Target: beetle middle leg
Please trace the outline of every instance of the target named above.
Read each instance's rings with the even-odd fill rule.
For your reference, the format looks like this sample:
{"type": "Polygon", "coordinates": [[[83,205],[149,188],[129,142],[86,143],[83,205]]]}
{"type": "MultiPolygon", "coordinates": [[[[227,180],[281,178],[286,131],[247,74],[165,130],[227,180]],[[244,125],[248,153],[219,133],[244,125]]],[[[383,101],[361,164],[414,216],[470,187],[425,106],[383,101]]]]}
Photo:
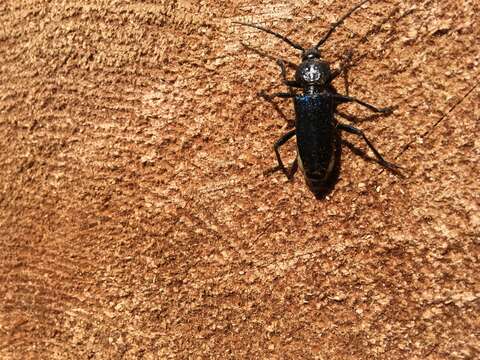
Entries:
{"type": "Polygon", "coordinates": [[[368,139],[364,133],[363,132],[363,131],[353,126],[339,123],[338,122],[337,127],[338,129],[351,133],[358,136],[361,136],[372,151],[380,164],[385,167],[392,170],[397,170],[401,167],[397,165],[389,162],[385,160],[374,146],[368,139]]]}
{"type": "Polygon", "coordinates": [[[280,155],[279,148],[283,145],[296,134],[296,129],[293,129],[285,134],[274,143],[274,149],[278,162],[278,166],[274,168],[267,173],[273,172],[281,169],[285,176],[291,181],[293,177],[298,168],[297,158],[296,157],[289,169],[287,169],[284,165],[280,155]]]}
{"type": "Polygon", "coordinates": [[[336,94],[335,94],[331,97],[339,104],[351,102],[354,102],[363,106],[374,112],[379,113],[389,114],[392,113],[393,109],[391,107],[379,108],[376,107],[363,101],[353,97],[336,94]]]}

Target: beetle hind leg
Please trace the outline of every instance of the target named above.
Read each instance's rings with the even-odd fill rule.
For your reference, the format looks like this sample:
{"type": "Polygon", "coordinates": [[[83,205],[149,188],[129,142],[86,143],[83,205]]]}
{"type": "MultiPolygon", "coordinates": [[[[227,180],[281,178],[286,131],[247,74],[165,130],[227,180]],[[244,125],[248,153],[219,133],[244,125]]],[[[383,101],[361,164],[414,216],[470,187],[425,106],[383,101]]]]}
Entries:
{"type": "Polygon", "coordinates": [[[285,167],[282,168],[282,165],[278,165],[264,172],[264,175],[269,175],[277,171],[282,170],[282,171],[289,181],[292,181],[295,174],[298,169],[298,161],[296,157],[288,169],[285,167]]]}
{"type": "Polygon", "coordinates": [[[280,155],[279,148],[283,145],[296,134],[296,129],[293,129],[285,134],[277,140],[274,144],[274,149],[278,163],[278,165],[272,169],[268,170],[263,174],[269,174],[279,170],[281,170],[288,179],[291,181],[298,168],[298,162],[296,157],[292,164],[287,170],[282,160],[280,155]]]}
{"type": "Polygon", "coordinates": [[[386,168],[394,171],[398,171],[401,167],[395,164],[386,161],[374,146],[369,140],[363,132],[363,131],[353,126],[344,124],[338,124],[337,127],[341,130],[345,131],[358,136],[362,137],[365,142],[372,151],[377,159],[378,163],[386,168]]]}

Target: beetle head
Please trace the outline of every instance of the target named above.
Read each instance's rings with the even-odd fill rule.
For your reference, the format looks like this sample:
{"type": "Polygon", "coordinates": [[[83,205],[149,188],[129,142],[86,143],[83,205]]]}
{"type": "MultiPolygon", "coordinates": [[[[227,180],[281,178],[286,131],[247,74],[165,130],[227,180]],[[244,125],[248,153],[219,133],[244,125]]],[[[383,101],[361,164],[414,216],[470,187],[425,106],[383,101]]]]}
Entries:
{"type": "Polygon", "coordinates": [[[307,49],[302,52],[302,61],[308,60],[319,59],[320,57],[320,52],[317,48],[313,47],[308,49],[307,49]]]}

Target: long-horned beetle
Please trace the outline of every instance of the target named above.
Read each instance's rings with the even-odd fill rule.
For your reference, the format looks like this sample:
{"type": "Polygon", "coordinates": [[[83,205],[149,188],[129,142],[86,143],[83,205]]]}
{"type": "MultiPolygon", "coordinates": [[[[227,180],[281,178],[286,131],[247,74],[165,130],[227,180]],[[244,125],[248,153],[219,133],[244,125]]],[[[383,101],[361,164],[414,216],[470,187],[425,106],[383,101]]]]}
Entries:
{"type": "Polygon", "coordinates": [[[282,170],[288,179],[292,179],[299,165],[303,172],[307,185],[317,198],[323,198],[330,189],[332,176],[339,156],[340,131],[345,131],[362,137],[381,165],[396,172],[397,165],[387,162],[380,154],[361,130],[351,125],[343,124],[337,122],[334,115],[337,111],[337,106],[344,103],[354,102],[376,113],[391,113],[391,108],[379,108],[353,97],[338,94],[331,82],[344,71],[347,65],[343,62],[339,69],[331,71],[329,64],[321,58],[319,49],[339,25],[357,9],[370,0],[364,0],[351,9],[335,23],[331,27],[316,45],[307,49],[286,37],[269,29],[257,25],[239,22],[237,24],[255,28],[273,35],[282,40],[301,52],[301,62],[297,67],[294,80],[287,80],[284,60],[279,59],[276,63],[280,66],[283,83],[289,87],[290,93],[281,92],[269,95],[261,92],[261,96],[268,100],[278,97],[283,98],[293,98],[296,117],[294,129],[288,132],[275,142],[274,149],[278,162],[278,169],[282,170]],[[289,169],[285,167],[279,153],[279,148],[295,135],[297,139],[297,156],[289,169]],[[303,94],[293,93],[292,88],[303,88],[303,94]]]}

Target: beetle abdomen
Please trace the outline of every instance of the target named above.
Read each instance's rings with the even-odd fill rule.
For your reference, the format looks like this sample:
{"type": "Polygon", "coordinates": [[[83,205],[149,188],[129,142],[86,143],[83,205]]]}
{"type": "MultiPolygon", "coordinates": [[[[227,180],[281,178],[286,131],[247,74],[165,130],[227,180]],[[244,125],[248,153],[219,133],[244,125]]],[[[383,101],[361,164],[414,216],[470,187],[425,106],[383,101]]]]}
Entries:
{"type": "Polygon", "coordinates": [[[296,131],[298,155],[298,162],[305,176],[307,184],[314,193],[321,191],[333,171],[335,163],[336,133],[335,121],[333,116],[334,110],[334,104],[330,97],[314,94],[316,95],[306,95],[296,96],[294,101],[296,116],[296,131]]]}

